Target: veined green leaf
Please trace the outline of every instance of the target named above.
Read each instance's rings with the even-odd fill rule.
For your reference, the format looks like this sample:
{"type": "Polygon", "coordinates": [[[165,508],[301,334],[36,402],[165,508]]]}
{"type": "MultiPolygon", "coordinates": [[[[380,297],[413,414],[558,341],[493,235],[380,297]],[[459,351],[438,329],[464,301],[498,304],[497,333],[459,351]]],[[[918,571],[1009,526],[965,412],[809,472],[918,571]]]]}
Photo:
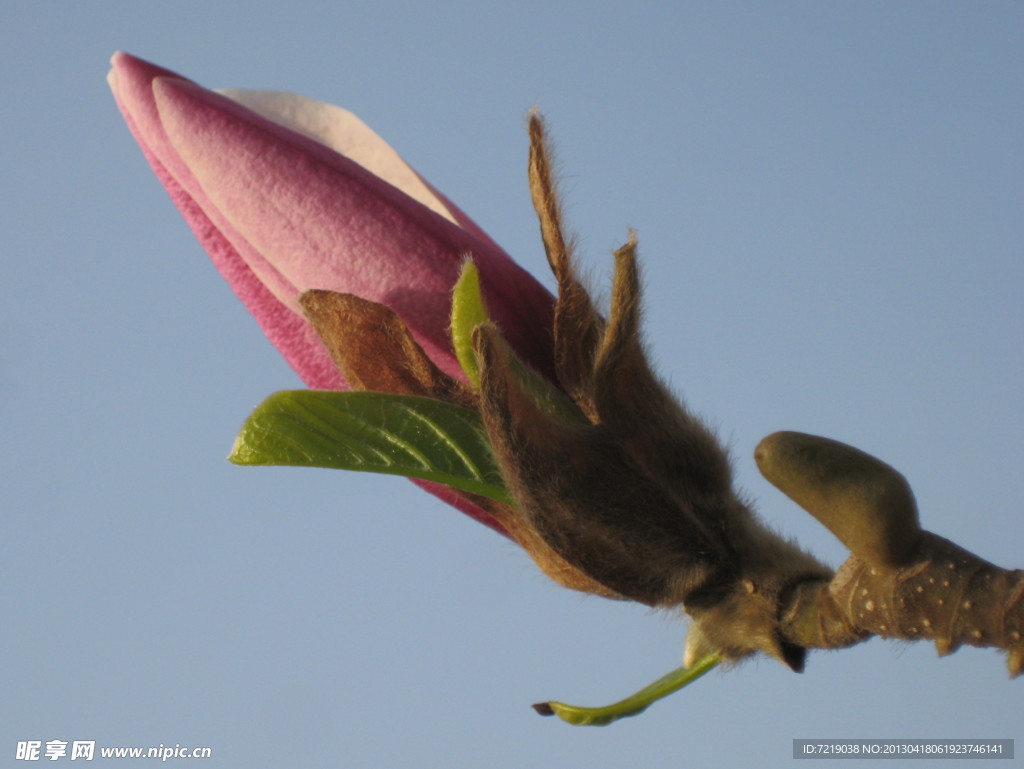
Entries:
{"type": "Polygon", "coordinates": [[[436,482],[514,505],[492,456],[480,416],[474,411],[425,397],[384,393],[299,390],[278,392],[269,397],[250,415],[235,442],[228,460],[241,465],[276,465],[320,467],[392,474],[436,482]]]}

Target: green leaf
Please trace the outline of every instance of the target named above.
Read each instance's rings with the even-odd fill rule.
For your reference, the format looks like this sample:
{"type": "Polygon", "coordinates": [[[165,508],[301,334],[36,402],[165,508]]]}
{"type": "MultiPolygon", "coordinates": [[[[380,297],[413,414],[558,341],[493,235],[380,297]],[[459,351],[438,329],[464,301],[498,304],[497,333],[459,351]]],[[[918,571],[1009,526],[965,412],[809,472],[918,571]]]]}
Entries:
{"type": "Polygon", "coordinates": [[[534,709],[542,715],[556,715],[563,720],[574,725],[588,725],[603,726],[623,718],[637,715],[644,711],[650,704],[671,694],[702,676],[716,666],[720,660],[720,653],[716,651],[706,655],[689,667],[681,667],[664,676],[631,696],[611,705],[600,707],[584,707],[568,705],[560,702],[551,701],[534,705],[534,709]]]}
{"type": "Polygon", "coordinates": [[[416,396],[383,393],[298,390],[278,392],[267,398],[248,418],[234,444],[228,460],[241,465],[276,465],[320,467],[392,474],[439,483],[514,505],[492,456],[480,416],[476,412],[433,399],[416,396]]]}
{"type": "Polygon", "coordinates": [[[475,264],[469,259],[463,266],[460,276],[453,289],[451,318],[450,323],[453,346],[459,364],[475,389],[480,389],[479,373],[472,340],[473,331],[476,327],[489,321],[479,282],[479,273],[475,264]]]}

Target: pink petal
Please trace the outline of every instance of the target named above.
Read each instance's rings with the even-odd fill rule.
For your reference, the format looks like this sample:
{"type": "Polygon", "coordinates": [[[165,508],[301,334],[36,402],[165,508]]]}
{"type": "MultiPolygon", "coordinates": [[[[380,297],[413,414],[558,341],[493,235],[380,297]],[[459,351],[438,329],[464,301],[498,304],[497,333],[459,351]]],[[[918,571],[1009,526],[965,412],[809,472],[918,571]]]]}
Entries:
{"type": "Polygon", "coordinates": [[[171,190],[180,208],[227,278],[260,320],[267,314],[273,326],[288,325],[278,342],[272,327],[267,333],[294,365],[296,356],[317,374],[313,382],[307,370],[297,369],[310,386],[327,386],[316,340],[293,338],[294,330],[277,309],[268,309],[265,293],[251,289],[252,278],[235,263],[241,260],[284,306],[297,313],[296,296],[308,287],[345,291],[388,304],[401,315],[430,356],[449,374],[461,377],[448,336],[449,293],[465,254],[471,254],[479,265],[490,310],[520,354],[549,374],[551,295],[488,239],[473,234],[480,230],[451,205],[453,218],[472,227],[466,230],[414,201],[355,162],[310,139],[256,115],[232,101],[158,68],[122,54],[115,57],[114,88],[126,117],[165,184],[172,180],[198,207],[198,213],[171,190]]]}
{"type": "Polygon", "coordinates": [[[394,150],[354,114],[337,106],[288,92],[223,89],[216,91],[268,120],[302,135],[355,162],[375,175],[453,223],[459,224],[441,199],[394,150]]]}
{"type": "Polygon", "coordinates": [[[196,199],[186,191],[178,179],[191,180],[191,174],[170,147],[159,120],[152,92],[152,81],[159,77],[179,78],[175,74],[119,51],[114,55],[108,81],[128,126],[159,179],[215,265],[258,322],[266,335],[308,386],[318,389],[347,389],[347,385],[337,370],[315,332],[306,321],[276,299],[249,268],[230,242],[204,212],[203,203],[209,204],[201,193],[196,199]]]}

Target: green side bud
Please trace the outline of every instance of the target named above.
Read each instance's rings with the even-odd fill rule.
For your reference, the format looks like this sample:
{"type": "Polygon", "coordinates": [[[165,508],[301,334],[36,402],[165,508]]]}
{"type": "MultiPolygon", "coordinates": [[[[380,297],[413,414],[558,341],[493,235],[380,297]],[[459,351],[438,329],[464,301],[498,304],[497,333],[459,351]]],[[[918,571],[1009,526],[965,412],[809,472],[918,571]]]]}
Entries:
{"type": "Polygon", "coordinates": [[[826,438],[795,432],[777,432],[763,439],[755,450],[755,459],[764,477],[823,524],[856,556],[870,565],[887,568],[905,566],[915,556],[921,536],[916,503],[909,485],[899,472],[876,458],[851,446],[826,438]]]}

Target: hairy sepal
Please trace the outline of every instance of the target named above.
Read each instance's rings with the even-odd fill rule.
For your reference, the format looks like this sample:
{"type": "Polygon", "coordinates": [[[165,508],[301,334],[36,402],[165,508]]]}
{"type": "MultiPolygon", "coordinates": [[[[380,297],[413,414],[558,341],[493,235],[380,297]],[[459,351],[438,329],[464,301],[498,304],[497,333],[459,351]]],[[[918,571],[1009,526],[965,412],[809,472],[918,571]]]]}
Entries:
{"type": "Polygon", "coordinates": [[[550,264],[560,287],[555,313],[555,356],[558,385],[585,420],[560,417],[539,398],[531,376],[493,326],[480,326],[474,336],[480,374],[480,407],[495,457],[525,521],[565,560],[617,594],[655,607],[684,607],[698,628],[702,652],[714,647],[733,660],[762,650],[799,670],[803,652],[782,641],[778,625],[779,598],[789,586],[807,578],[828,579],[830,571],[801,550],[763,527],[733,491],[728,457],[711,432],[674,397],[651,370],[640,334],[641,297],[635,235],[617,252],[610,312],[605,320],[573,272],[571,239],[564,236],[542,121],[531,117],[530,186],[550,264]]]}
{"type": "Polygon", "coordinates": [[[701,582],[714,567],[713,560],[700,554],[714,545],[672,509],[671,500],[654,484],[637,472],[611,432],[600,426],[554,419],[532,396],[516,373],[523,367],[493,327],[481,327],[475,337],[481,368],[481,409],[494,454],[517,501],[531,525],[556,552],[606,587],[628,598],[653,606],[676,605],[677,578],[684,574],[701,582]],[[664,514],[649,512],[644,525],[637,525],[636,510],[664,510],[664,514]]]}
{"type": "Polygon", "coordinates": [[[307,317],[314,326],[338,369],[353,389],[427,397],[471,409],[476,408],[476,396],[469,386],[445,374],[429,357],[415,339],[400,316],[389,307],[353,295],[319,290],[310,290],[301,295],[299,301],[307,317]]]}

